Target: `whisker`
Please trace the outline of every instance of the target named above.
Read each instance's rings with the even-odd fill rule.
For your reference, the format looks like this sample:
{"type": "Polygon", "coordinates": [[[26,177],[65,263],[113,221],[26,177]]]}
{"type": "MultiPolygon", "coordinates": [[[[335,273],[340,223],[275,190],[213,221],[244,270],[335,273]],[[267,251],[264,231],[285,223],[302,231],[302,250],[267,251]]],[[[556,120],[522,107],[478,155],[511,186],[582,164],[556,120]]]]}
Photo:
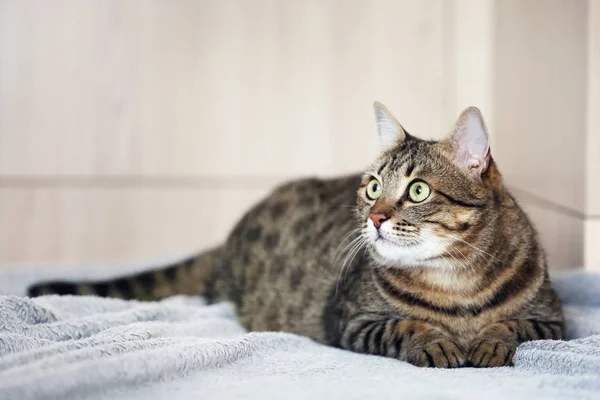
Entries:
{"type": "Polygon", "coordinates": [[[489,253],[488,253],[474,245],[464,240],[457,236],[450,234],[445,234],[448,236],[467,245],[483,254],[484,254],[498,261],[502,262],[502,260],[501,260],[495,256],[489,253]]]}
{"type": "Polygon", "coordinates": [[[456,247],[452,244],[451,243],[447,243],[448,245],[451,249],[460,253],[465,261],[466,261],[466,264],[473,273],[475,272],[475,268],[472,264],[472,263],[464,254],[461,250],[456,247]]]}
{"type": "Polygon", "coordinates": [[[346,253],[347,254],[349,254],[352,249],[362,240],[363,236],[359,234],[359,236],[350,241],[337,255],[332,265],[334,267],[339,264],[338,263],[338,262],[342,256],[346,253]]]}
{"type": "Polygon", "coordinates": [[[341,273],[347,265],[348,261],[354,252],[356,248],[359,248],[363,243],[365,239],[361,236],[362,237],[359,237],[348,251],[343,263],[342,262],[342,267],[340,273],[341,277],[341,273]]]}
{"type": "MultiPolygon", "coordinates": [[[[340,251],[339,252],[334,260],[333,264],[335,267],[335,265],[339,259],[347,249],[351,247],[357,241],[362,237],[358,236],[350,241],[344,248],[340,251]]],[[[344,238],[336,250],[338,253],[338,249],[343,245],[344,241],[349,239],[350,234],[355,233],[361,229],[357,229],[352,231],[348,234],[346,238],[344,238]]]]}
{"type": "MultiPolygon", "coordinates": [[[[420,234],[424,237],[434,238],[438,240],[442,240],[446,246],[455,251],[461,254],[463,262],[455,256],[446,250],[445,251],[449,255],[455,259],[463,268],[467,268],[474,272],[475,272],[475,268],[473,264],[473,261],[468,258],[465,254],[452,243],[442,237],[436,236],[429,232],[421,231],[420,234]]],[[[461,239],[451,235],[446,235],[456,239],[461,239]]],[[[477,248],[474,249],[478,251],[485,253],[481,250],[477,248]]]]}
{"type": "Polygon", "coordinates": [[[447,249],[443,251],[450,256],[462,267],[466,269],[469,268],[469,267],[470,266],[466,265],[455,256],[449,251],[447,249]]]}
{"type": "Polygon", "coordinates": [[[343,236],[342,242],[347,238],[353,234],[358,232],[362,231],[362,228],[354,228],[356,229],[352,229],[347,233],[343,236]]]}
{"type": "Polygon", "coordinates": [[[367,241],[365,236],[361,235],[352,242],[352,246],[349,251],[340,270],[338,278],[336,282],[336,289],[335,294],[337,295],[339,288],[340,281],[344,281],[345,279],[344,271],[346,268],[346,266],[350,266],[354,258],[360,249],[367,241]]]}
{"type": "Polygon", "coordinates": [[[357,239],[360,235],[355,238],[351,240],[350,239],[352,235],[356,234],[360,234],[361,228],[351,229],[348,233],[345,234],[337,247],[336,246],[335,252],[337,255],[334,261],[334,265],[337,260],[350,245],[353,241],[357,239]],[[350,241],[343,250],[340,251],[340,248],[345,245],[346,240],[350,240],[350,241]]]}
{"type": "MultiPolygon", "coordinates": [[[[450,269],[454,269],[454,265],[448,260],[444,258],[443,259],[445,263],[447,267],[448,265],[450,269]]],[[[448,253],[447,250],[444,250],[444,252],[448,253]]],[[[450,256],[452,256],[451,253],[450,256]]]]}
{"type": "MultiPolygon", "coordinates": [[[[450,252],[446,249],[442,249],[443,252],[453,258],[458,264],[464,268],[466,267],[465,264],[450,252]]],[[[427,237],[440,239],[442,240],[444,245],[448,246],[452,245],[446,241],[442,238],[438,238],[434,235],[427,232],[422,232],[420,233],[427,237]]],[[[453,267],[451,263],[451,267],[453,267]]]]}
{"type": "MultiPolygon", "coordinates": [[[[347,258],[347,264],[349,267],[352,263],[354,259],[360,250],[366,242],[366,237],[362,237],[362,240],[357,243],[353,249],[354,250],[350,252],[351,256],[347,258]]],[[[343,280],[345,279],[344,277],[343,280]]]]}

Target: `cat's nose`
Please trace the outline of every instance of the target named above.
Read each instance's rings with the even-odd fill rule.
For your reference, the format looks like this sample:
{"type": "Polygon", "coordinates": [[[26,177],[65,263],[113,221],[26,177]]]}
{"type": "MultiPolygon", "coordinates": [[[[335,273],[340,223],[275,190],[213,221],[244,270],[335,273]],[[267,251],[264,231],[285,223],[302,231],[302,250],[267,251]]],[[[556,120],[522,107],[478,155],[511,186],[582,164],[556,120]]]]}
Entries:
{"type": "Polygon", "coordinates": [[[384,221],[388,219],[388,218],[385,214],[379,213],[373,213],[369,215],[369,217],[373,222],[374,226],[377,228],[379,228],[384,221]]]}

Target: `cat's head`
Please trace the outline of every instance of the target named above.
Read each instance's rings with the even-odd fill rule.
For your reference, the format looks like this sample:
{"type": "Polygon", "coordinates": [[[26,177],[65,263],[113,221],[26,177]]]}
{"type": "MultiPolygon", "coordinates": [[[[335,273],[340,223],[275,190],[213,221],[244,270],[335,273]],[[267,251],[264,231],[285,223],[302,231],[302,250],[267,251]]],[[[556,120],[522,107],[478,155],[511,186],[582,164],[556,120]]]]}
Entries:
{"type": "Polygon", "coordinates": [[[489,242],[503,188],[501,177],[491,157],[488,132],[481,114],[477,108],[471,107],[462,112],[448,136],[439,142],[421,140],[407,133],[387,109],[381,103],[374,103],[381,150],[380,156],[365,173],[358,191],[357,215],[363,224],[363,236],[366,240],[372,256],[379,264],[396,267],[420,266],[438,268],[461,266],[471,249],[467,246],[476,240],[479,248],[489,242]]]}

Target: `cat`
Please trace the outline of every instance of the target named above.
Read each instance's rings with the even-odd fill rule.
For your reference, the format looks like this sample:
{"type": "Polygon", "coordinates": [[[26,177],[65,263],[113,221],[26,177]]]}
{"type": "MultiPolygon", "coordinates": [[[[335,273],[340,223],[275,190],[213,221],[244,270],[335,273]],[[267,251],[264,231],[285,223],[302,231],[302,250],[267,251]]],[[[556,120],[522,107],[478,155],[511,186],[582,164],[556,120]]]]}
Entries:
{"type": "Polygon", "coordinates": [[[234,304],[242,324],[250,331],[284,331],[303,335],[325,344],[357,352],[391,357],[424,367],[496,367],[510,365],[517,346],[524,341],[540,339],[563,339],[565,327],[561,304],[549,281],[545,255],[531,222],[507,190],[491,153],[487,129],[479,109],[470,106],[461,114],[448,136],[440,141],[424,141],[408,133],[382,104],[374,103],[380,146],[379,156],[364,174],[333,179],[304,179],[282,185],[244,215],[221,246],[164,269],[104,282],[52,282],[35,285],[28,290],[31,296],[46,294],[91,294],[129,299],[154,300],[178,294],[203,295],[212,302],[229,301],[234,304]]]}

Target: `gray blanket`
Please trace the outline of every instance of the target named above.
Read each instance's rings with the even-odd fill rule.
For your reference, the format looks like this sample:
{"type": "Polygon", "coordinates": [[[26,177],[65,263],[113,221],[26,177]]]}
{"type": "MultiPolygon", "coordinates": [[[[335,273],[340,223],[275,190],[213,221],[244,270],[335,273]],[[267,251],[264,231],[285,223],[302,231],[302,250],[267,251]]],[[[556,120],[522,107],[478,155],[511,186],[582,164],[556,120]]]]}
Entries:
{"type": "MultiPolygon", "coordinates": [[[[174,297],[157,303],[130,302],[90,297],[65,297],[49,296],[33,299],[12,295],[0,296],[0,399],[80,398],[99,399],[212,399],[246,398],[257,399],[279,398],[294,399],[338,398],[342,399],[389,398],[414,399],[539,399],[600,398],[600,275],[572,273],[555,277],[555,286],[564,300],[570,341],[539,341],[526,343],[519,347],[512,368],[438,370],[417,368],[406,363],[381,357],[362,355],[320,345],[302,337],[283,333],[246,333],[236,321],[232,308],[227,303],[208,306],[199,298],[174,297]]],[[[44,274],[19,272],[0,275],[0,293],[21,293],[25,284],[44,274]]]]}

